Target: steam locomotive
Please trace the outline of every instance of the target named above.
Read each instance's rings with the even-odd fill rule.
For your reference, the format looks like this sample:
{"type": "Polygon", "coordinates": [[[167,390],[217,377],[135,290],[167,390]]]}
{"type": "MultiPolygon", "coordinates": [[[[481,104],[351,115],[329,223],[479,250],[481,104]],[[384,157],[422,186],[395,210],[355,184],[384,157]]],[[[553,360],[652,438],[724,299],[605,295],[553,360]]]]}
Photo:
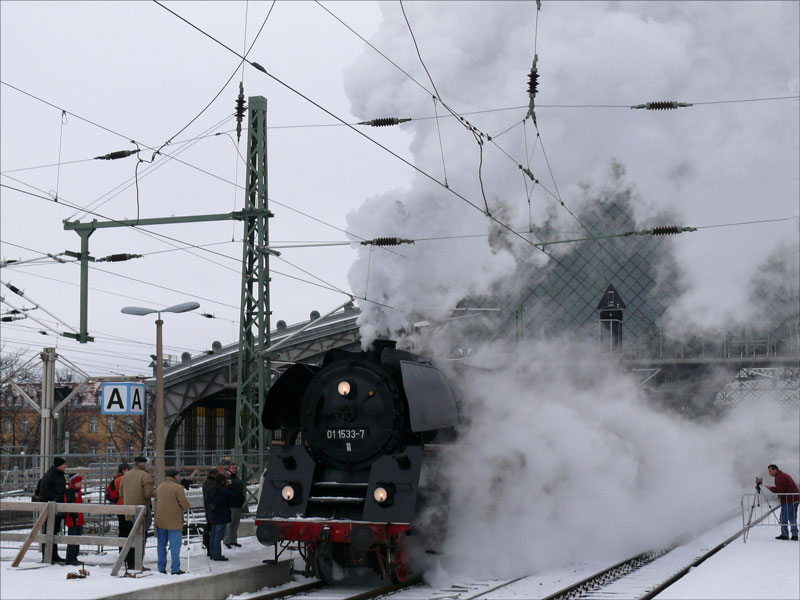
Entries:
{"type": "Polygon", "coordinates": [[[357,570],[368,568],[383,577],[402,583],[410,574],[403,541],[410,533],[420,498],[420,478],[426,447],[442,431],[451,431],[458,419],[458,409],[451,389],[441,372],[422,357],[396,348],[395,341],[377,341],[371,350],[363,352],[329,350],[319,367],[295,363],[275,381],[267,395],[261,417],[264,428],[283,431],[284,443],[272,445],[256,515],[256,538],[266,546],[275,546],[276,556],[289,546],[296,547],[305,562],[305,573],[334,584],[357,570]]]}

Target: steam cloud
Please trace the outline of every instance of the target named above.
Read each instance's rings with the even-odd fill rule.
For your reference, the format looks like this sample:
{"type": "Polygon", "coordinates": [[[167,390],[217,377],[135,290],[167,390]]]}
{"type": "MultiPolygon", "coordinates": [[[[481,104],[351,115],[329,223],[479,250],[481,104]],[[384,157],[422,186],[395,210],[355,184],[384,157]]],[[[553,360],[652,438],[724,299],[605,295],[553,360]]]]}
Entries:
{"type": "MultiPolygon", "coordinates": [[[[472,348],[475,367],[453,372],[467,420],[456,450],[445,454],[436,477],[449,489],[448,528],[436,569],[489,576],[516,576],[551,566],[653,548],[732,509],[767,463],[788,459],[787,470],[797,475],[800,432],[795,408],[787,417],[773,401],[742,404],[716,424],[692,422],[650,407],[635,382],[587,351],[583,339],[498,342],[472,348]]],[[[667,212],[680,224],[716,223],[797,215],[798,114],[795,105],[731,105],[657,114],[626,110],[537,109],[542,138],[564,203],[577,214],[604,194],[630,193],[636,224],[653,223],[667,212]]],[[[660,98],[691,101],[753,97],[753,89],[795,95],[800,87],[796,57],[799,5],[787,3],[725,4],[543,3],[539,26],[540,104],[602,103],[628,105],[660,98]]],[[[418,176],[409,188],[372,197],[348,217],[348,227],[364,236],[397,236],[421,241],[389,250],[363,248],[349,275],[352,290],[375,303],[361,303],[360,327],[364,346],[379,336],[401,336],[405,345],[423,343],[435,352],[452,352],[459,329],[424,340],[413,332],[414,321],[446,319],[463,298],[489,296],[512,299],[549,259],[430,181],[418,176]]],[[[535,3],[431,3],[406,6],[421,52],[444,100],[460,111],[527,104],[524,82],[532,60],[535,3]]],[[[666,251],[681,273],[679,293],[660,326],[714,328],[763,315],[765,294],[749,294],[753,280],[775,298],[797,296],[798,222],[767,229],[706,230],[683,237],[666,251]]],[[[537,185],[529,208],[521,171],[498,150],[486,143],[481,174],[490,212],[517,231],[582,232],[573,219],[537,185]]],[[[417,165],[449,185],[483,208],[478,178],[479,149],[457,120],[442,117],[443,167],[436,120],[416,121],[402,127],[414,132],[410,147],[417,165]]],[[[431,97],[369,49],[347,72],[346,84],[354,114],[362,118],[432,114],[431,97]]],[[[428,86],[399,8],[385,4],[383,21],[372,42],[428,86]]],[[[482,131],[496,135],[523,117],[525,111],[469,116],[482,131]]],[[[514,157],[527,155],[522,126],[496,139],[514,157]]],[[[552,192],[556,190],[539,145],[530,168],[552,192]]],[[[528,156],[536,140],[528,123],[528,156]]]]}
{"type": "MultiPolygon", "coordinates": [[[[586,352],[583,344],[561,340],[556,344],[531,342],[513,348],[500,344],[484,348],[476,358],[478,364],[491,365],[491,369],[466,369],[450,379],[459,382],[459,397],[465,402],[470,423],[462,430],[458,445],[445,455],[437,476],[450,495],[447,516],[448,529],[436,567],[439,576],[516,577],[576,561],[623,558],[639,551],[663,547],[682,533],[690,533],[737,508],[742,494],[752,491],[753,475],[764,474],[767,463],[775,462],[796,476],[800,451],[800,426],[796,407],[788,408],[771,399],[741,403],[719,422],[709,426],[650,408],[634,381],[586,352]]],[[[422,528],[436,525],[423,515],[422,528]]]]}

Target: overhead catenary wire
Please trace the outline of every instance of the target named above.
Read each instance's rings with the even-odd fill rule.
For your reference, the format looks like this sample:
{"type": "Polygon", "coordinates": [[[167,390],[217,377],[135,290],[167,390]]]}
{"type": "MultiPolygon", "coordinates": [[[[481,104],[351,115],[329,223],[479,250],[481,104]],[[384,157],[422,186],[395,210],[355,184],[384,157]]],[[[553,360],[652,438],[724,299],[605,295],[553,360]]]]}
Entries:
{"type": "MultiPolygon", "coordinates": [[[[345,230],[293,207],[269,197],[269,202],[282,207],[319,223],[332,228],[361,240],[365,239],[354,233],[345,230]]],[[[240,185],[236,182],[233,182],[190,163],[178,158],[175,154],[171,154],[162,151],[161,154],[177,162],[237,188],[244,191],[245,187],[240,185]]],[[[10,87],[29,97],[59,110],[64,110],[54,104],[43,99],[35,95],[20,89],[4,82],[0,81],[1,83],[10,87]]],[[[88,123],[115,134],[120,137],[125,138],[123,134],[116,132],[102,125],[98,124],[83,117],[78,116],[73,113],[66,111],[70,115],[74,116],[88,123]]],[[[218,134],[215,133],[210,135],[203,135],[178,142],[174,142],[175,144],[180,143],[197,141],[209,137],[213,137],[218,134]]],[[[8,177],[13,180],[33,188],[37,188],[18,179],[12,178],[7,175],[10,171],[5,171],[0,174],[8,177]]],[[[70,219],[84,210],[85,207],[80,207],[78,211],[69,217],[70,219]]],[[[402,255],[388,248],[384,248],[385,251],[393,254],[402,255]]],[[[161,234],[147,231],[146,234],[152,236],[161,234]]],[[[133,178],[127,179],[128,187],[132,184],[133,178]]],[[[159,167],[166,163],[160,161],[154,168],[159,167]]],[[[230,117],[225,117],[218,125],[225,122],[230,117]]],[[[215,129],[217,125],[208,129],[215,129]]],[[[183,148],[178,152],[184,152],[183,148]]],[[[86,211],[91,214],[95,214],[90,211],[86,211]]],[[[139,230],[144,232],[146,230],[139,230]]],[[[147,147],[151,149],[155,148],[147,147]]],[[[43,190],[38,190],[44,192],[43,190]]]]}
{"type": "MultiPolygon", "coordinates": [[[[88,370],[99,370],[122,376],[130,375],[124,372],[120,369],[138,369],[138,366],[125,364],[100,361],[96,359],[92,360],[84,358],[77,358],[70,355],[69,360],[77,365],[88,370]]],[[[24,352],[25,350],[32,351],[34,355],[32,358],[36,358],[41,351],[41,348],[36,346],[33,342],[29,342],[24,340],[9,341],[11,345],[18,348],[24,352]]],[[[129,361],[145,362],[150,359],[124,359],[129,361]]],[[[63,348],[58,348],[59,356],[66,358],[63,348]]],[[[76,350],[71,348],[66,352],[70,353],[76,350]]],[[[54,335],[51,333],[44,333],[44,335],[54,335]]]]}
{"type": "MultiPolygon", "coordinates": [[[[229,304],[214,300],[195,294],[184,292],[149,282],[141,280],[103,269],[90,264],[90,269],[98,271],[152,286],[183,294],[188,294],[203,300],[238,310],[238,307],[229,304]]],[[[271,269],[271,273],[318,287],[341,293],[347,293],[334,286],[327,287],[328,284],[324,285],[310,281],[279,271],[271,269]]],[[[200,249],[239,263],[241,259],[191,244],[191,247],[200,249]]],[[[3,184],[0,184],[0,187],[4,187],[18,191],[45,200],[52,201],[52,199],[3,184]]],[[[161,234],[157,234],[154,232],[147,232],[161,237],[184,244],[187,242],[161,234]]],[[[212,263],[237,273],[240,271],[214,261],[210,261],[212,263]]],[[[317,279],[317,277],[286,261],[287,263],[317,279]]],[[[110,217],[93,212],[91,213],[106,219],[110,217]]],[[[75,207],[63,201],[59,203],[73,208],[75,207]]],[[[204,257],[192,253],[192,255],[197,256],[206,260],[211,260],[204,257]]],[[[129,225],[130,228],[139,229],[139,227],[134,225],[129,225]]],[[[110,220],[120,222],[113,219],[110,220]]]]}
{"type": "MultiPolygon", "coordinates": [[[[483,214],[487,214],[478,205],[450,187],[445,188],[443,183],[425,171],[382,144],[346,122],[340,117],[324,107],[304,94],[270,73],[261,65],[253,61],[245,59],[254,68],[268,76],[273,80],[315,106],[338,121],[346,125],[356,133],[390,154],[434,183],[446,189],[457,197],[483,214]]],[[[239,56],[237,52],[222,42],[195,25],[157,0],[152,0],[157,4],[191,27],[232,53],[239,56]]],[[[492,215],[485,215],[507,231],[514,232],[509,226],[492,215]]],[[[520,239],[527,243],[534,245],[520,234],[520,239]]]]}
{"type": "Polygon", "coordinates": [[[27,295],[24,291],[7,281],[0,280],[1,283],[12,292],[34,305],[37,309],[41,310],[57,321],[60,324],[78,334],[78,330],[71,326],[63,320],[46,309],[27,295]]]}
{"type": "MultiPolygon", "coordinates": [[[[0,296],[0,301],[15,310],[24,311],[24,309],[10,301],[6,295],[0,296]]],[[[28,317],[35,322],[55,333],[59,336],[59,332],[54,328],[44,323],[37,318],[29,314],[28,317]]]]}
{"type": "Polygon", "coordinates": [[[63,133],[64,127],[67,123],[67,117],[66,112],[62,110],[60,128],[59,138],[58,159],[58,165],[56,179],[56,183],[55,194],[54,199],[58,199],[60,180],[61,161],[62,151],[63,133]]]}

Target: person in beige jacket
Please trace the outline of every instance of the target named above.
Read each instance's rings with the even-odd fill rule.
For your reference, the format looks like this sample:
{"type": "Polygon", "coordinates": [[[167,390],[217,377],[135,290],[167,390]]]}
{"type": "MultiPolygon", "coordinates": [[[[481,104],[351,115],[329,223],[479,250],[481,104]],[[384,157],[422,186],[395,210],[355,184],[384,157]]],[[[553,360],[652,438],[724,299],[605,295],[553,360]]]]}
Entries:
{"type": "Polygon", "coordinates": [[[167,541],[169,541],[171,558],[171,574],[178,575],[185,573],[180,569],[180,551],[182,540],[183,518],[183,511],[188,510],[190,505],[185,494],[183,486],[177,481],[178,469],[173,467],[166,469],[166,477],[156,490],[156,502],[155,521],[157,541],[158,563],[158,568],[161,573],[166,573],[166,551],[167,541]]]}
{"type": "MultiPolygon", "coordinates": [[[[125,505],[138,505],[145,506],[146,510],[144,533],[142,537],[142,548],[143,556],[146,543],[146,536],[152,522],[151,500],[155,495],[153,479],[146,469],[147,459],[141,455],[134,459],[134,468],[128,471],[120,480],[119,493],[125,505]]],[[[125,521],[125,530],[120,532],[120,537],[125,537],[131,532],[133,525],[132,516],[128,515],[125,521]]],[[[131,548],[126,557],[127,568],[133,570],[135,557],[133,548],[131,548]]],[[[143,570],[150,570],[144,567],[143,570]]]]}

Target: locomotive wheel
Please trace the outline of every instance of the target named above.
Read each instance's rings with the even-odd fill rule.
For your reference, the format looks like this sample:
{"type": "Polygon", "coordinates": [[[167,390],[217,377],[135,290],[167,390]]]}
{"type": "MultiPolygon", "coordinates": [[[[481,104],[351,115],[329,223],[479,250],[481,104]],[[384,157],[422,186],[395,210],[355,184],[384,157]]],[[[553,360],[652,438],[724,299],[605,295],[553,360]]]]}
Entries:
{"type": "Polygon", "coordinates": [[[402,546],[397,546],[392,553],[392,560],[389,566],[389,574],[393,583],[404,583],[408,578],[410,571],[405,552],[402,546]]]}

